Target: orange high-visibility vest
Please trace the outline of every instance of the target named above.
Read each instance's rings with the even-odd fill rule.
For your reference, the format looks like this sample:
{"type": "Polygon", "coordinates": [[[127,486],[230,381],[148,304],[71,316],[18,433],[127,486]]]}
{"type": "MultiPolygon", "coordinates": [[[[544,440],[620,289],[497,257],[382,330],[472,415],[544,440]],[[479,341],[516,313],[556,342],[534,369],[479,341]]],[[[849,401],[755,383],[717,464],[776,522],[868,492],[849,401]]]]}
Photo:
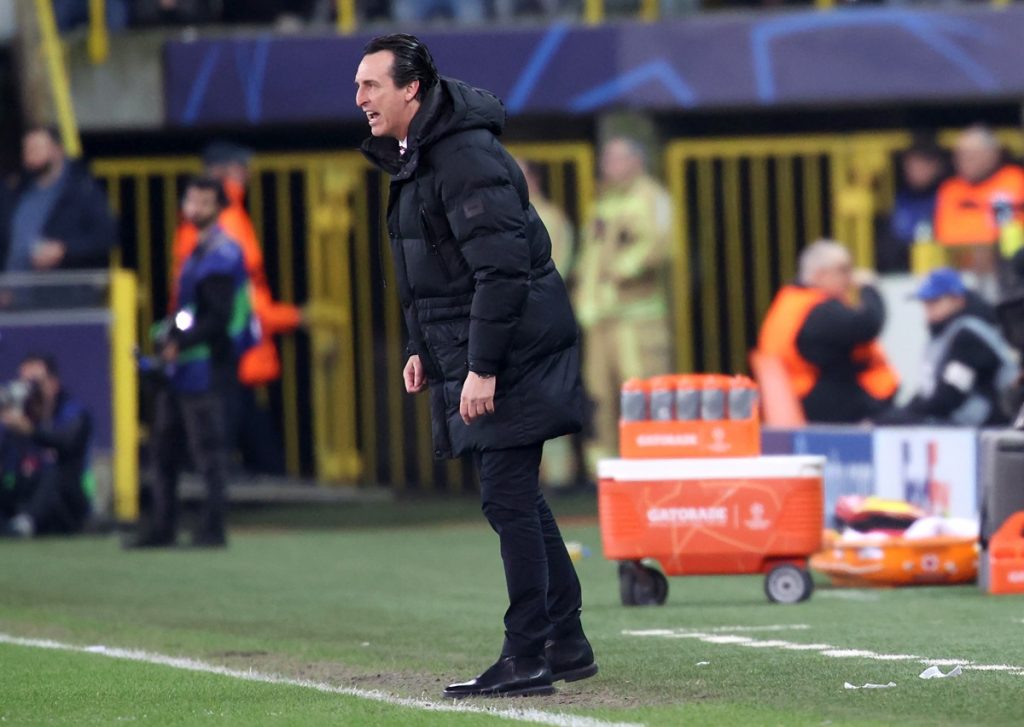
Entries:
{"type": "MultiPolygon", "coordinates": [[[[818,380],[820,373],[817,367],[802,357],[797,346],[797,338],[807,318],[815,307],[831,298],[821,290],[791,285],[780,290],[768,311],[760,331],[758,350],[764,355],[778,358],[783,363],[795,394],[802,400],[812,391],[818,380]]],[[[889,365],[879,342],[875,340],[854,347],[851,352],[851,358],[861,370],[857,377],[858,384],[871,396],[880,400],[886,400],[896,393],[899,383],[898,376],[889,365]]]]}
{"type": "Polygon", "coordinates": [[[993,205],[1001,200],[1012,206],[1014,218],[1024,221],[1024,169],[1014,165],[1006,165],[986,180],[977,184],[972,184],[960,177],[951,178],[941,185],[937,195],[934,225],[935,241],[947,246],[981,244],[992,244],[998,242],[1000,233],[993,205]]]}
{"type": "MultiPolygon", "coordinates": [[[[250,276],[254,312],[261,326],[262,338],[259,344],[244,353],[239,363],[239,380],[247,386],[258,386],[274,382],[281,377],[281,364],[273,336],[294,331],[301,323],[300,309],[296,306],[274,301],[266,275],[262,251],[253,226],[244,205],[245,187],[232,179],[222,182],[230,203],[218,217],[218,223],[227,235],[241,245],[246,268],[250,276]]],[[[182,220],[176,231],[173,247],[173,280],[177,280],[180,270],[197,244],[198,233],[194,225],[182,220]]],[[[171,311],[176,307],[172,284],[171,311]]]]}

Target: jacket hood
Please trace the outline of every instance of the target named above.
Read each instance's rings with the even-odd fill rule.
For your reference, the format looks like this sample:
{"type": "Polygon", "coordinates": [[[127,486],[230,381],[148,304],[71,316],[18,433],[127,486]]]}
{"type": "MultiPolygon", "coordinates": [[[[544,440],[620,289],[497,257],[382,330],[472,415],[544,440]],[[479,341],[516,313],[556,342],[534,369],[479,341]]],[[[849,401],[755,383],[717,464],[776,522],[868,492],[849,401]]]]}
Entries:
{"type": "Polygon", "coordinates": [[[459,80],[441,77],[440,82],[426,93],[420,108],[410,124],[407,153],[399,156],[398,139],[371,137],[362,143],[362,152],[370,161],[392,175],[402,177],[409,176],[415,168],[419,151],[454,133],[476,129],[485,129],[496,135],[502,134],[506,121],[506,113],[502,102],[494,95],[487,91],[473,87],[459,80]]]}

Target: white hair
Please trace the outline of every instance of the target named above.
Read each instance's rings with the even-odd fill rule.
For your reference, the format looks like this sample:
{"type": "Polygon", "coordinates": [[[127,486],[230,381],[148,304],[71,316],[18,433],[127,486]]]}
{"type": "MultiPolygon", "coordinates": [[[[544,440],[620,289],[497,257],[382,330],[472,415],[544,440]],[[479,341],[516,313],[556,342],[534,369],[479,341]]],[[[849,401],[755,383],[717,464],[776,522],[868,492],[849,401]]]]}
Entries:
{"type": "Polygon", "coordinates": [[[981,123],[968,126],[961,134],[959,138],[958,143],[966,141],[975,140],[988,149],[996,150],[1000,149],[1000,142],[990,127],[981,123]]]}
{"type": "Polygon", "coordinates": [[[804,285],[812,285],[818,273],[831,267],[841,260],[846,261],[850,260],[850,253],[842,243],[832,240],[820,239],[807,246],[801,253],[799,261],[799,282],[804,285]]]}

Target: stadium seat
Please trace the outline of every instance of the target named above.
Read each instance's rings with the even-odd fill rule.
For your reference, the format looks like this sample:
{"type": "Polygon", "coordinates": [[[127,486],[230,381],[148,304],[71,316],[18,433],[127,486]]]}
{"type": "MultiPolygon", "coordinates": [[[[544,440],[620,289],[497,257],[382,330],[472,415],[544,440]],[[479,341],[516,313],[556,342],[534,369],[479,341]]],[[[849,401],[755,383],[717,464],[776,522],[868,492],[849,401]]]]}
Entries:
{"type": "Polygon", "coordinates": [[[762,416],[764,424],[769,427],[794,428],[806,426],[807,422],[800,402],[793,391],[781,360],[776,357],[763,354],[754,349],[750,354],[751,371],[760,388],[762,405],[762,416]]]}

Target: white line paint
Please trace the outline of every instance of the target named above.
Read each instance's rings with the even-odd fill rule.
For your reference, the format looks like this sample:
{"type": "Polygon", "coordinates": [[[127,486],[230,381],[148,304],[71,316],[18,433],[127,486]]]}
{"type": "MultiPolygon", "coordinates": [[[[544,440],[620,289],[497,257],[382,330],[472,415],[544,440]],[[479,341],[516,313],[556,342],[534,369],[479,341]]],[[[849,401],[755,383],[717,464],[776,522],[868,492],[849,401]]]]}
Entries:
{"type": "Polygon", "coordinates": [[[379,691],[337,686],[321,682],[292,678],[281,675],[239,670],[187,658],[170,656],[138,650],[114,648],[101,645],[81,646],[49,640],[23,638],[0,633],[0,644],[97,655],[117,659],[170,667],[187,671],[211,674],[252,682],[291,686],[389,704],[395,706],[434,712],[481,714],[512,721],[561,727],[644,727],[635,723],[613,723],[589,717],[527,708],[493,708],[458,702],[443,702],[399,697],[379,691]]]}
{"type": "Polygon", "coordinates": [[[623,630],[622,634],[628,636],[651,636],[663,638],[694,639],[705,643],[723,645],[733,645],[749,648],[815,652],[820,655],[832,658],[858,658],[879,661],[913,661],[930,666],[960,666],[965,670],[989,672],[1004,672],[1016,675],[1024,676],[1024,666],[1000,664],[996,665],[977,664],[970,660],[949,658],[941,659],[926,658],[910,654],[894,654],[878,653],[871,650],[844,648],[822,643],[798,643],[775,639],[758,639],[747,637],[711,634],[711,628],[694,631],[682,629],[673,632],[667,630],[635,631],[623,630]]]}
{"type": "Polygon", "coordinates": [[[873,592],[857,590],[847,590],[843,589],[831,590],[820,589],[815,592],[814,597],[816,599],[822,598],[827,599],[842,600],[862,602],[877,602],[879,599],[879,595],[873,592]]]}

